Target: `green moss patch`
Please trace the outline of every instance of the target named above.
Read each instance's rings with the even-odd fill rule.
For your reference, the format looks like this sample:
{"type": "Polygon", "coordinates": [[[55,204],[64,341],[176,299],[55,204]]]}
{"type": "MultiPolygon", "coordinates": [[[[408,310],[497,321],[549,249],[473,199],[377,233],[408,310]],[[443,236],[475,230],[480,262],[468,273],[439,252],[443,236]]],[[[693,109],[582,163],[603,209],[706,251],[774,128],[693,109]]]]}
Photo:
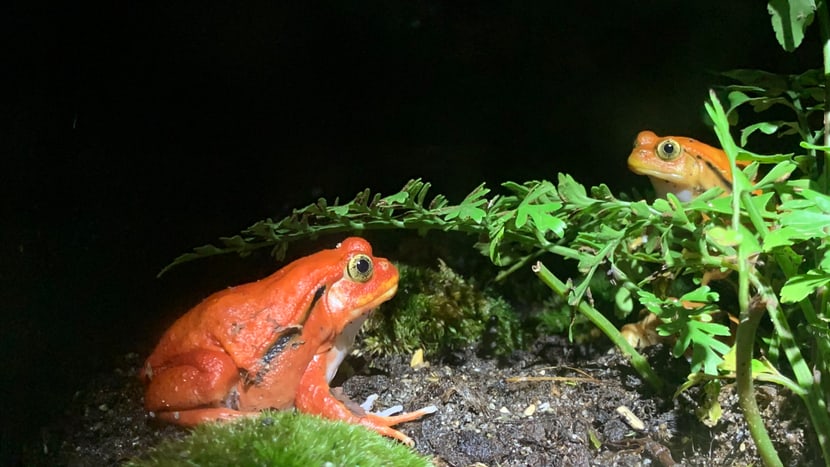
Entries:
{"type": "Polygon", "coordinates": [[[225,466],[234,465],[241,466],[268,465],[289,467],[330,466],[387,466],[424,467],[432,465],[428,458],[419,455],[405,445],[384,437],[363,427],[343,422],[330,421],[314,416],[289,411],[279,412],[268,411],[257,417],[245,418],[229,423],[208,423],[195,428],[191,434],[183,439],[164,442],[140,459],[133,459],[125,465],[132,467],[167,466],[225,466]]]}

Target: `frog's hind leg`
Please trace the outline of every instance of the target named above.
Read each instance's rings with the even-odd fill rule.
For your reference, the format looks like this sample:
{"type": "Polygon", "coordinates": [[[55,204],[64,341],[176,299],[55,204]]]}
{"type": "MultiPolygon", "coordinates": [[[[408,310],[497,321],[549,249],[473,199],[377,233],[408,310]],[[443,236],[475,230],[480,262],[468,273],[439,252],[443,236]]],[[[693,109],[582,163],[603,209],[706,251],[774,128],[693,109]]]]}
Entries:
{"type": "Polygon", "coordinates": [[[197,424],[202,420],[227,418],[240,413],[232,408],[219,408],[239,379],[239,373],[234,361],[225,353],[207,350],[195,350],[180,355],[160,366],[152,367],[148,364],[144,372],[148,386],[145,395],[145,409],[170,422],[185,425],[197,424]],[[192,423],[193,416],[197,416],[201,419],[192,423]]]}

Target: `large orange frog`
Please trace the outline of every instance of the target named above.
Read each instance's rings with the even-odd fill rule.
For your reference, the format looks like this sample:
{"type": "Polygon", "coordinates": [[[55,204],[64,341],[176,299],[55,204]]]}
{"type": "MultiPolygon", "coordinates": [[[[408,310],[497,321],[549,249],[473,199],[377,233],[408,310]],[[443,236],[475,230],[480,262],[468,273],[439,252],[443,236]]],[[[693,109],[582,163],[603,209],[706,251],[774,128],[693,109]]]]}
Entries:
{"type": "Polygon", "coordinates": [[[363,425],[412,446],[412,439],[390,426],[417,419],[436,410],[432,407],[394,416],[369,413],[346,397],[339,388],[331,389],[329,384],[350,348],[359,329],[371,310],[392,297],[397,290],[398,271],[387,259],[372,256],[371,244],[361,238],[353,237],[345,240],[334,249],[324,250],[295,261],[270,276],[255,282],[234,287],[213,294],[178,319],[166,332],[146,362],[142,373],[146,384],[145,407],[153,416],[171,423],[189,426],[212,420],[225,420],[271,408],[284,409],[295,407],[300,411],[363,425]]]}
{"type": "MultiPolygon", "coordinates": [[[[648,176],[654,187],[658,197],[665,197],[667,193],[672,193],[682,201],[689,201],[698,195],[713,187],[720,187],[728,194],[732,189],[732,175],[727,157],[723,150],[708,145],[691,138],[670,136],[666,137],[658,137],[655,133],[646,130],[639,133],[635,142],[635,146],[628,158],[628,167],[635,173],[648,176]]],[[[747,164],[739,161],[738,164],[742,166],[747,164]]]]}

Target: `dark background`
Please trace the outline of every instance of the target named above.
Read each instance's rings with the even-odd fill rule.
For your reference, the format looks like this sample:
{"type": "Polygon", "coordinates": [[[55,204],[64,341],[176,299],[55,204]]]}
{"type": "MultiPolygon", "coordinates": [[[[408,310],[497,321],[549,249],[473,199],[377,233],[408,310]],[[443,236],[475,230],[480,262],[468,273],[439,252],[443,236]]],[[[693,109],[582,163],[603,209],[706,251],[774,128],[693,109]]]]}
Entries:
{"type": "Polygon", "coordinates": [[[107,5],[30,3],[2,7],[5,85],[0,124],[2,220],[0,287],[2,303],[2,459],[10,458],[24,442],[37,440],[39,428],[59,416],[74,392],[95,372],[107,371],[114,358],[127,352],[146,353],[169,322],[210,291],[255,276],[221,269],[209,261],[184,266],[157,280],[157,272],[179,253],[237,232],[262,217],[278,217],[319,197],[348,199],[365,187],[391,194],[411,178],[422,177],[456,202],[482,180],[495,187],[504,180],[554,179],[562,171],[589,185],[605,182],[615,191],[647,187],[646,179],[629,174],[624,163],[637,131],[645,129],[715,141],[701,118],[708,87],[720,80],[711,72],[746,67],[792,73],[820,65],[819,48],[811,43],[794,54],[783,53],[775,41],[763,1],[522,2],[450,1],[279,2],[111,2],[107,5]]]}

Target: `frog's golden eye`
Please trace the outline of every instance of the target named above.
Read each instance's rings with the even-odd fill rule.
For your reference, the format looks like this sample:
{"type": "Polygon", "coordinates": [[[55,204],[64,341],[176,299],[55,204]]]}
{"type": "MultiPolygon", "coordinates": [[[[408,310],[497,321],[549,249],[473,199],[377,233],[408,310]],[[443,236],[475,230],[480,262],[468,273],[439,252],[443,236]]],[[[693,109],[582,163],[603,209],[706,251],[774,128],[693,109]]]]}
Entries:
{"type": "Polygon", "coordinates": [[[676,140],[672,139],[665,139],[658,144],[657,149],[657,154],[660,159],[667,161],[671,161],[675,159],[681,155],[682,151],[682,147],[676,140]]]}
{"type": "Polygon", "coordinates": [[[346,269],[348,277],[353,280],[359,282],[366,282],[370,280],[373,274],[373,263],[371,258],[364,254],[358,254],[349,259],[346,269]]]}

